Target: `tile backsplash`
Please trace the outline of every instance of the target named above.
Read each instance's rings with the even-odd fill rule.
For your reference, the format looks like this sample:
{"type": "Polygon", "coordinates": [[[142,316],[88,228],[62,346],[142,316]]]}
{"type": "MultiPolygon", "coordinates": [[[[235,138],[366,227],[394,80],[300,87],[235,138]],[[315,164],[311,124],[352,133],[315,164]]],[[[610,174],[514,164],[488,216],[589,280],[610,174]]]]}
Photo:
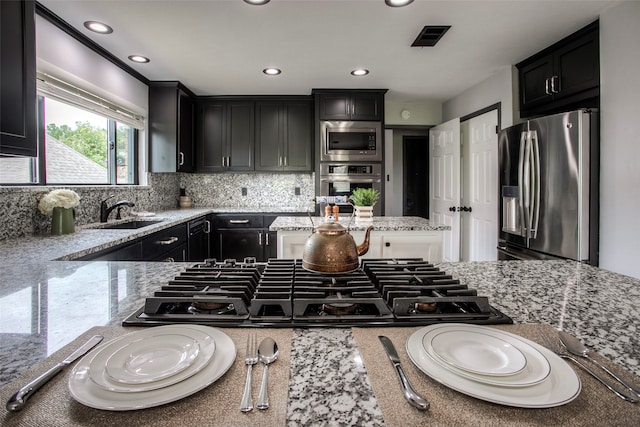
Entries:
{"type": "Polygon", "coordinates": [[[215,207],[236,208],[241,212],[243,207],[254,208],[264,208],[268,212],[269,208],[282,207],[305,211],[314,194],[314,174],[194,174],[154,173],[148,175],[148,186],[64,186],[0,187],[0,240],[22,237],[28,235],[49,233],[51,218],[40,213],[37,208],[40,198],[54,188],[68,188],[77,192],[81,198],[80,205],[76,210],[76,225],[82,225],[99,221],[99,211],[100,201],[111,195],[116,195],[113,201],[126,200],[134,202],[136,206],[132,209],[139,211],[159,211],[177,208],[180,188],[184,188],[187,194],[193,198],[196,207],[215,207]]]}

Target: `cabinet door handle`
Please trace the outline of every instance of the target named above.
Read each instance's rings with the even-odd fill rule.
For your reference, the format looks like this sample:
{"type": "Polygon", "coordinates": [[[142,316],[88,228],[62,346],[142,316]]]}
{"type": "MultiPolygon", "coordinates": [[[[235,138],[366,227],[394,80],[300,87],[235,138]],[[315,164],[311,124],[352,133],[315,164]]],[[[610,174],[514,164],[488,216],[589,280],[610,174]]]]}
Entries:
{"type": "Polygon", "coordinates": [[[269,232],[265,233],[265,246],[269,246],[270,245],[269,238],[269,233],[267,233],[269,232]]]}
{"type": "Polygon", "coordinates": [[[173,257],[169,257],[165,259],[164,258],[163,262],[175,262],[175,259],[173,257]]]}
{"type": "Polygon", "coordinates": [[[286,168],[287,164],[287,158],[288,157],[284,156],[284,165],[286,168]]]}
{"type": "Polygon", "coordinates": [[[227,165],[225,166],[230,167],[230,156],[227,156],[227,165]]]}
{"type": "Polygon", "coordinates": [[[184,164],[184,154],[183,152],[179,152],[179,166],[185,165],[184,164]]]}
{"type": "Polygon", "coordinates": [[[262,243],[262,234],[260,231],[258,234],[258,242],[259,246],[260,246],[264,245],[262,243]]]}
{"type": "Polygon", "coordinates": [[[235,220],[231,219],[233,220],[229,220],[229,223],[232,224],[247,224],[249,223],[249,219],[245,219],[235,220]]]}
{"type": "Polygon", "coordinates": [[[545,93],[548,95],[552,95],[551,91],[550,90],[550,78],[547,78],[545,81],[545,93]]]}
{"type": "Polygon", "coordinates": [[[222,166],[223,168],[226,167],[226,158],[224,155],[222,158],[222,166]]]}
{"type": "Polygon", "coordinates": [[[210,234],[211,230],[211,222],[209,220],[205,220],[205,224],[206,226],[204,232],[206,234],[210,234]]]}
{"type": "Polygon", "coordinates": [[[155,242],[156,244],[161,245],[170,245],[178,241],[179,240],[178,237],[173,236],[165,240],[160,240],[155,242]]]}
{"type": "Polygon", "coordinates": [[[551,80],[551,92],[554,93],[559,93],[559,88],[556,87],[556,83],[558,80],[558,76],[556,75],[554,76],[552,76],[550,80],[551,80]]]}

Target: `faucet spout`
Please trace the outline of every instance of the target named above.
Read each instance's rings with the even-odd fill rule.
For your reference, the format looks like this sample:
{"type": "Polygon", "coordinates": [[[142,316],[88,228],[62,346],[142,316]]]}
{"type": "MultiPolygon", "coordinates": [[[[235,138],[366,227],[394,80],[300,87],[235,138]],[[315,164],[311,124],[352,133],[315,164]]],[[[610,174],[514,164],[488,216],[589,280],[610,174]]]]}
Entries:
{"type": "Polygon", "coordinates": [[[125,200],[117,202],[111,206],[107,208],[107,200],[115,196],[111,195],[106,199],[101,202],[100,207],[100,222],[107,222],[110,213],[115,209],[119,207],[126,206],[132,207],[135,206],[135,203],[125,200]]]}

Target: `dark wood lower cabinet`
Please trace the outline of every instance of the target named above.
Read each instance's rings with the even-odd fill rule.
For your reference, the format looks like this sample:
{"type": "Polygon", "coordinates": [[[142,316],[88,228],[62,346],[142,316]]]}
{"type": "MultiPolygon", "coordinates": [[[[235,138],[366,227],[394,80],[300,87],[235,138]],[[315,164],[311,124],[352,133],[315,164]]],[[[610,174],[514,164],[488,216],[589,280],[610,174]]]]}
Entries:
{"type": "MultiPolygon", "coordinates": [[[[256,214],[235,214],[213,215],[212,250],[212,256],[218,260],[233,259],[240,262],[246,257],[255,257],[257,261],[261,262],[277,257],[277,232],[269,232],[269,227],[278,215],[272,214],[257,215],[256,214]]],[[[282,215],[290,216],[299,214],[287,213],[282,215]]]]}
{"type": "Polygon", "coordinates": [[[157,232],[130,242],[79,258],[76,260],[87,261],[169,261],[182,262],[187,260],[187,224],[183,223],[157,232]]]}

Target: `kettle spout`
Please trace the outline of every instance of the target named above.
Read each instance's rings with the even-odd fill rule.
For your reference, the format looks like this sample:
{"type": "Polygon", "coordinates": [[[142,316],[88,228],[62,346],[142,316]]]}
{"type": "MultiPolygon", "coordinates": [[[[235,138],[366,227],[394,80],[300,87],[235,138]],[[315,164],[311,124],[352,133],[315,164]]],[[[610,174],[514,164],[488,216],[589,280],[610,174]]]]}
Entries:
{"type": "Polygon", "coordinates": [[[364,255],[368,252],[370,243],[370,234],[373,229],[373,226],[369,226],[366,231],[364,241],[357,248],[357,252],[358,256],[364,255]]]}

